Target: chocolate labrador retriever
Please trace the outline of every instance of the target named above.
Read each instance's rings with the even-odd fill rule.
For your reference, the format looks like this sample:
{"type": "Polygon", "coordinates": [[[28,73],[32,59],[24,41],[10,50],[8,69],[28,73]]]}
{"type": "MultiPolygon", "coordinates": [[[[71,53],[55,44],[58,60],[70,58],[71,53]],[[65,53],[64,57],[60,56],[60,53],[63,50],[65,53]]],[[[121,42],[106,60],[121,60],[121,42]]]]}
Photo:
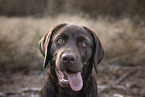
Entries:
{"type": "Polygon", "coordinates": [[[65,23],[56,26],[49,31],[49,32],[45,34],[39,42],[39,47],[41,52],[44,57],[44,61],[43,65],[44,69],[48,64],[49,66],[49,72],[42,88],[40,94],[41,97],[98,97],[97,89],[97,85],[95,79],[92,75],[92,70],[94,66],[95,69],[97,73],[96,65],[100,63],[103,57],[104,53],[104,51],[100,41],[93,31],[88,28],[87,27],[74,24],[69,24],[65,23]]]}

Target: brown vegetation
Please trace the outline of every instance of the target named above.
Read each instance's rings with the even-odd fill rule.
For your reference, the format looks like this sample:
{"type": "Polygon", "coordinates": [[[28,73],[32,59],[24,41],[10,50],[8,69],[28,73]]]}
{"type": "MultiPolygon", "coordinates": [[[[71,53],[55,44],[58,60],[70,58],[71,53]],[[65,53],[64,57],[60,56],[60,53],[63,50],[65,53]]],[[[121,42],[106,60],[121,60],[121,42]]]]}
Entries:
{"type": "Polygon", "coordinates": [[[16,16],[27,16],[32,15],[36,16],[53,15],[55,14],[67,12],[68,13],[86,13],[91,15],[89,16],[96,16],[100,15],[105,16],[107,15],[112,16],[130,16],[132,17],[139,16],[144,18],[145,12],[145,1],[143,0],[119,0],[121,1],[115,0],[22,0],[0,0],[0,13],[1,15],[16,16]]]}
{"type": "Polygon", "coordinates": [[[77,16],[63,15],[58,15],[60,16],[54,18],[50,17],[44,18],[31,18],[33,17],[19,18],[14,17],[12,18],[0,17],[0,46],[1,44],[0,53],[0,57],[1,59],[0,64],[3,68],[0,69],[4,71],[4,68],[10,69],[15,68],[19,69],[24,67],[27,68],[33,67],[31,68],[39,69],[41,66],[43,60],[38,49],[37,44],[42,35],[50,29],[50,27],[63,22],[70,22],[88,26],[89,27],[95,30],[99,37],[102,42],[105,49],[105,60],[109,60],[110,63],[116,63],[116,60],[119,64],[124,65],[133,65],[144,64],[144,58],[143,60],[145,53],[145,44],[144,46],[145,39],[144,41],[145,37],[144,31],[145,33],[144,21],[138,20],[138,24],[136,24],[136,20],[134,19],[122,18],[124,19],[117,20],[109,18],[99,18],[95,19],[95,20],[88,17],[77,16]]]}

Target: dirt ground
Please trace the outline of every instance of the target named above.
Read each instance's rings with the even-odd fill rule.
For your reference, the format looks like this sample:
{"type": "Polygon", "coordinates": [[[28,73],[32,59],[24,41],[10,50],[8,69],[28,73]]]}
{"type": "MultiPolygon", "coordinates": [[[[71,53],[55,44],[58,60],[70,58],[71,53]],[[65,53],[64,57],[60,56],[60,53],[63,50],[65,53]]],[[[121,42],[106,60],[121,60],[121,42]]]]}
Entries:
{"type": "MultiPolygon", "coordinates": [[[[125,66],[107,65],[99,65],[98,70],[99,68],[99,74],[95,74],[93,71],[94,76],[96,76],[96,78],[98,85],[99,97],[145,97],[145,66],[133,66],[135,67],[125,66]]],[[[47,72],[47,70],[37,70],[33,71],[32,69],[31,71],[25,70],[21,70],[23,71],[18,71],[14,73],[12,72],[7,71],[7,72],[0,73],[0,97],[38,97],[39,93],[40,90],[44,80],[45,75],[47,72]]]]}

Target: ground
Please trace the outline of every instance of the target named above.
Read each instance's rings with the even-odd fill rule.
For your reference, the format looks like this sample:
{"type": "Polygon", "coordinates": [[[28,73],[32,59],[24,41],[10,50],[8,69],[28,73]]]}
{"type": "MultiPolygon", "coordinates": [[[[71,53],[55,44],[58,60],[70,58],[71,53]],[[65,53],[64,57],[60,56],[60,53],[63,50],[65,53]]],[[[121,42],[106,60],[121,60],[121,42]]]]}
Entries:
{"type": "MultiPolygon", "coordinates": [[[[95,74],[94,72],[94,76],[96,76],[96,80],[98,84],[99,96],[100,97],[145,97],[145,67],[143,66],[137,66],[133,67],[127,66],[109,66],[103,65],[98,67],[99,71],[99,74],[95,74]]],[[[38,97],[40,88],[41,88],[44,80],[45,75],[47,71],[48,70],[38,70],[36,71],[30,71],[16,72],[14,73],[10,72],[6,72],[4,77],[2,72],[0,74],[0,97],[38,97]]]]}

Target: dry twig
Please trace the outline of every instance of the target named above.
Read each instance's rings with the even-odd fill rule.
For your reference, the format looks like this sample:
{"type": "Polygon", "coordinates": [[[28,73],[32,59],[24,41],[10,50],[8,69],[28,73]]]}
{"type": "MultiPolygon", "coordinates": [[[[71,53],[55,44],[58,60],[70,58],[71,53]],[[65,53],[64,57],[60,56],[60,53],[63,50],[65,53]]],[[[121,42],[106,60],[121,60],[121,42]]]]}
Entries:
{"type": "Polygon", "coordinates": [[[25,87],[27,88],[22,88],[18,91],[10,91],[5,93],[1,93],[0,91],[0,97],[6,97],[12,95],[23,94],[21,93],[28,92],[35,92],[39,93],[40,92],[40,88],[30,87],[25,87]]]}
{"type": "Polygon", "coordinates": [[[119,84],[129,76],[136,72],[137,70],[138,69],[134,69],[129,71],[123,75],[116,81],[112,84],[107,86],[100,87],[100,88],[104,88],[100,91],[101,93],[110,89],[120,89],[124,91],[126,91],[126,88],[124,86],[120,85],[117,84],[119,84]]]}
{"type": "Polygon", "coordinates": [[[40,92],[41,89],[39,88],[31,87],[27,87],[25,88],[21,88],[19,92],[40,92]]]}
{"type": "Polygon", "coordinates": [[[114,82],[115,83],[111,85],[115,85],[119,84],[125,79],[129,76],[136,72],[137,70],[138,69],[134,69],[129,71],[128,72],[121,76],[118,80],[114,82]]]}

